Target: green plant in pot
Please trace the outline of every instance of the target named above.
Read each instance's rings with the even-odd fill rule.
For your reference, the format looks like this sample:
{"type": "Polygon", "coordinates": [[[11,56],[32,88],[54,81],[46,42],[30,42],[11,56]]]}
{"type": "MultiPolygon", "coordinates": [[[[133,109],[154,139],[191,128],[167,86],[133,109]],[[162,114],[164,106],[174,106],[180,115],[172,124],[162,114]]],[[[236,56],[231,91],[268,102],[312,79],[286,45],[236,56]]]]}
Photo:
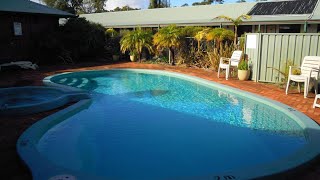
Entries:
{"type": "Polygon", "coordinates": [[[107,43],[107,50],[111,52],[113,61],[119,61],[120,57],[120,43],[119,45],[120,39],[120,35],[117,31],[112,28],[105,30],[105,35],[107,43]]]}
{"type": "Polygon", "coordinates": [[[136,61],[137,53],[136,51],[130,51],[130,59],[132,62],[136,61]]]}
{"type": "Polygon", "coordinates": [[[120,57],[120,47],[119,50],[116,46],[111,48],[113,49],[111,50],[112,52],[112,57],[113,61],[119,61],[120,57]]]}
{"type": "Polygon", "coordinates": [[[250,71],[248,62],[246,61],[248,60],[241,60],[238,66],[238,76],[239,80],[248,80],[250,75],[250,71]]]}

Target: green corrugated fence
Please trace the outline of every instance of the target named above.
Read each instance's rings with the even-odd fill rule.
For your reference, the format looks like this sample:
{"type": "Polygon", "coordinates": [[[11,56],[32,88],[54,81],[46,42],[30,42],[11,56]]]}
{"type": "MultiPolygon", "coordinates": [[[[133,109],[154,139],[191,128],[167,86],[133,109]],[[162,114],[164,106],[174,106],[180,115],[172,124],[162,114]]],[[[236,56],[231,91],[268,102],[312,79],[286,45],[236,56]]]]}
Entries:
{"type": "Polygon", "coordinates": [[[246,45],[245,52],[248,56],[251,66],[252,80],[256,81],[267,82],[279,82],[283,78],[279,71],[276,70],[284,71],[288,61],[292,61],[295,66],[300,66],[305,55],[306,56],[320,56],[320,34],[314,33],[301,33],[297,34],[289,33],[247,33],[246,36],[246,45]]]}

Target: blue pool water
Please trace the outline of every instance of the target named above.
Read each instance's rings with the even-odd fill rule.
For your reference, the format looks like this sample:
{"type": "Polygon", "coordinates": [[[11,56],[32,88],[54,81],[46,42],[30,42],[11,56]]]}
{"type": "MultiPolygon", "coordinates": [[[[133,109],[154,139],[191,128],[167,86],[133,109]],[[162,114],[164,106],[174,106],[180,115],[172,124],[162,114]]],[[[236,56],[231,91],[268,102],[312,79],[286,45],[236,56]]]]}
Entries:
{"type": "Polygon", "coordinates": [[[179,179],[222,176],[229,175],[236,178],[238,172],[244,169],[250,169],[272,163],[291,156],[299,151],[307,145],[308,140],[303,127],[285,113],[272,107],[245,97],[184,79],[172,76],[135,71],[114,70],[112,71],[99,71],[80,73],[73,73],[57,76],[51,79],[55,83],[81,88],[90,91],[93,101],[89,108],[78,113],[51,128],[42,136],[37,145],[38,151],[45,157],[57,166],[95,176],[111,179],[138,180],[179,179]]]}

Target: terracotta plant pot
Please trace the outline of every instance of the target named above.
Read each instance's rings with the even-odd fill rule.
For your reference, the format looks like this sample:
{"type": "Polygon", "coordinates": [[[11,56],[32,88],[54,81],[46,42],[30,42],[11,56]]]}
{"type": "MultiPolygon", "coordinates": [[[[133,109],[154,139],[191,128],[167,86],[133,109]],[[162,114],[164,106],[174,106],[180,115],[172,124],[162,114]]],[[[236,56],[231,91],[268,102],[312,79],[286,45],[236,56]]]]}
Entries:
{"type": "Polygon", "coordinates": [[[136,56],[134,55],[130,55],[130,59],[132,62],[136,61],[136,56]]]}
{"type": "Polygon", "coordinates": [[[238,76],[239,80],[248,80],[250,75],[250,70],[238,70],[238,76]]]}
{"type": "Polygon", "coordinates": [[[119,61],[120,56],[118,55],[114,55],[112,56],[113,60],[114,61],[119,61]]]}

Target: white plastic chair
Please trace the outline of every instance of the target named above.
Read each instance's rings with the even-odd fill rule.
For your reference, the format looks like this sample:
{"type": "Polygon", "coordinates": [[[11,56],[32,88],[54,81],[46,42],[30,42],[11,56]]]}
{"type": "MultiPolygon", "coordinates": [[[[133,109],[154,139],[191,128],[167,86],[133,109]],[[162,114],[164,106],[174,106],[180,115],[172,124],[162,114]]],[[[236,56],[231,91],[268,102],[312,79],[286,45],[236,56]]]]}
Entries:
{"type": "MultiPolygon", "coordinates": [[[[300,68],[298,67],[294,67],[290,66],[289,69],[289,73],[287,85],[286,90],[286,94],[288,94],[289,87],[290,85],[290,81],[294,81],[300,83],[300,82],[304,83],[304,98],[306,98],[308,94],[310,81],[312,80],[315,82],[314,85],[315,92],[317,95],[318,89],[318,80],[320,65],[320,57],[318,56],[305,56],[302,63],[301,68],[300,66],[301,73],[300,75],[296,75],[292,74],[292,70],[295,69],[300,68]]],[[[300,86],[298,86],[299,94],[300,92],[300,86]]]]}
{"type": "Polygon", "coordinates": [[[234,51],[231,57],[232,58],[228,58],[222,57],[221,56],[218,70],[218,79],[220,76],[220,69],[225,69],[226,71],[226,79],[227,81],[229,76],[230,70],[230,68],[233,67],[238,67],[238,65],[241,59],[242,53],[242,51],[234,51]],[[225,63],[226,62],[228,63],[225,63]]]}
{"type": "Polygon", "coordinates": [[[313,106],[313,108],[318,107],[320,108],[320,104],[317,103],[317,101],[320,97],[320,94],[317,94],[314,101],[313,106]]]}

